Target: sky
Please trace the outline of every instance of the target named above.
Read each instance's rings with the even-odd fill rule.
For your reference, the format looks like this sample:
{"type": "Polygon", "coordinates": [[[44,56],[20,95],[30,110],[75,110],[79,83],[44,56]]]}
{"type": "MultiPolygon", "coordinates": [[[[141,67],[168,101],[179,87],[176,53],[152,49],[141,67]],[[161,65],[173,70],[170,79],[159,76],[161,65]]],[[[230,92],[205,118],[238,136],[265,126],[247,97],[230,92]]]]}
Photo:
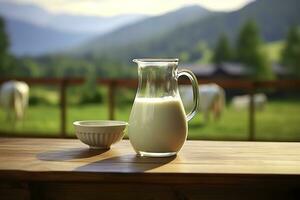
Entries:
{"type": "Polygon", "coordinates": [[[31,3],[36,4],[44,8],[53,12],[74,14],[93,15],[110,16],[124,14],[134,13],[150,15],[158,15],[173,10],[177,9],[184,6],[193,5],[200,5],[208,9],[216,11],[232,11],[238,9],[253,0],[14,0],[23,3],[31,3]]]}

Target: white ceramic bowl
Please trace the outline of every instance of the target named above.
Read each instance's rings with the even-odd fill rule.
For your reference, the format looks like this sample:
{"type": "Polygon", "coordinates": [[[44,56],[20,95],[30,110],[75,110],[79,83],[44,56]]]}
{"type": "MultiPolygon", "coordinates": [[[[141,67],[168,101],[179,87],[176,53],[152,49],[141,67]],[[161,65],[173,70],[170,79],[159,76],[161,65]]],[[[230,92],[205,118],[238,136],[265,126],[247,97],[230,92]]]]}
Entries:
{"type": "Polygon", "coordinates": [[[84,143],[90,146],[90,148],[95,149],[109,149],[111,145],[119,141],[123,138],[125,129],[128,124],[127,122],[118,121],[100,120],[88,120],[86,121],[75,121],[73,124],[75,128],[75,132],[78,139],[84,143]]]}

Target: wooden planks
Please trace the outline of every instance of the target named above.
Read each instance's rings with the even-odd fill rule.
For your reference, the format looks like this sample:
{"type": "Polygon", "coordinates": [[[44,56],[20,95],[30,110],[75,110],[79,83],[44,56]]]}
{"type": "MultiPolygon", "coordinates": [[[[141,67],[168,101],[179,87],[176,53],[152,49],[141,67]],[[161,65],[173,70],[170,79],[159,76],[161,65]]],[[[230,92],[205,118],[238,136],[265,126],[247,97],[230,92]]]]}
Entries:
{"type": "Polygon", "coordinates": [[[114,146],[111,150],[103,151],[90,150],[83,144],[77,140],[71,139],[0,138],[0,199],[126,199],[300,199],[300,143],[235,142],[199,141],[187,141],[184,147],[176,157],[166,158],[142,158],[136,156],[127,139],[114,146]]]}
{"type": "Polygon", "coordinates": [[[129,141],[125,140],[114,146],[111,150],[105,151],[89,150],[86,145],[77,140],[71,139],[50,139],[0,138],[0,177],[10,178],[25,178],[41,180],[46,179],[60,179],[59,174],[63,174],[65,178],[68,177],[73,180],[82,175],[92,173],[94,178],[86,176],[86,180],[93,179],[110,177],[114,174],[120,173],[125,175],[136,174],[149,177],[158,173],[160,175],[155,178],[177,174],[172,181],[176,181],[176,178],[182,176],[181,178],[186,176],[197,177],[205,175],[207,176],[219,174],[240,176],[244,175],[248,177],[262,175],[268,176],[281,175],[300,176],[300,143],[277,143],[255,142],[228,142],[206,141],[187,141],[183,148],[176,157],[166,158],[145,158],[137,157],[130,145],[129,141]],[[34,173],[39,176],[30,176],[34,173]],[[98,173],[98,177],[94,176],[98,173]]]}

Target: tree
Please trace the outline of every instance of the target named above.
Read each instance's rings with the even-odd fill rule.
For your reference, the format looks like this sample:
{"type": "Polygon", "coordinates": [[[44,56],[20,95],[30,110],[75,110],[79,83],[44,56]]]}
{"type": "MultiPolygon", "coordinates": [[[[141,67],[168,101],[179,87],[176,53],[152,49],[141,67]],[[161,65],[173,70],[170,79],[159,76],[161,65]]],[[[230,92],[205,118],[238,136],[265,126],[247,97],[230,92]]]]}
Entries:
{"type": "Polygon", "coordinates": [[[9,53],[8,55],[9,42],[8,37],[5,31],[5,25],[4,21],[0,16],[0,74],[2,75],[6,75],[8,73],[9,69],[8,70],[9,64],[9,53]]]}
{"type": "Polygon", "coordinates": [[[266,55],[262,50],[262,43],[261,39],[259,35],[259,30],[255,22],[250,20],[245,23],[240,32],[238,37],[237,44],[236,53],[237,57],[236,58],[238,62],[245,64],[248,68],[250,73],[250,77],[257,80],[266,79],[270,79],[274,77],[274,75],[266,55]]]}
{"type": "Polygon", "coordinates": [[[300,28],[295,26],[293,27],[291,27],[286,38],[285,46],[284,47],[282,52],[281,61],[284,66],[290,71],[290,73],[296,77],[300,77],[300,28]]]}
{"type": "Polygon", "coordinates": [[[216,47],[214,51],[213,62],[217,64],[219,64],[223,62],[230,61],[233,59],[232,51],[228,41],[227,35],[223,33],[220,37],[217,43],[216,47]]]}
{"type": "Polygon", "coordinates": [[[90,103],[99,103],[103,101],[102,95],[101,94],[98,89],[97,84],[97,77],[96,70],[95,66],[88,66],[88,71],[86,75],[86,81],[81,90],[80,102],[81,104],[90,103]]]}

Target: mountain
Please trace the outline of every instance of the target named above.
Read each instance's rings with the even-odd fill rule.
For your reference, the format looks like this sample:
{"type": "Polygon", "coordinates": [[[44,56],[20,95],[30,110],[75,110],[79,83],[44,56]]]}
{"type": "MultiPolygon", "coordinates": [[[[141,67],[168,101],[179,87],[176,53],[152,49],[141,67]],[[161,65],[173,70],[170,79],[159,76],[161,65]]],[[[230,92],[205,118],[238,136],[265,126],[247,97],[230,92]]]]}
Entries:
{"type": "Polygon", "coordinates": [[[90,16],[61,14],[54,14],[34,4],[22,4],[11,1],[0,1],[0,15],[5,19],[6,25],[6,30],[9,36],[11,45],[10,49],[13,54],[19,56],[28,55],[37,56],[43,54],[52,53],[77,46],[83,42],[99,35],[104,34],[126,25],[136,22],[145,18],[147,16],[141,15],[121,15],[110,17],[90,16]]]}
{"type": "MultiPolygon", "coordinates": [[[[122,35],[119,29],[109,35],[105,35],[93,41],[91,46],[85,46],[81,49],[81,53],[90,54],[99,54],[104,52],[99,51],[100,47],[106,48],[105,53],[116,59],[120,59],[124,61],[128,61],[135,57],[177,57],[183,52],[187,52],[191,54],[199,42],[203,41],[209,45],[213,46],[220,34],[224,32],[234,41],[242,25],[249,19],[255,20],[260,28],[263,39],[267,41],[276,41],[284,38],[286,33],[290,26],[300,24],[300,0],[259,0],[250,3],[241,9],[233,12],[223,13],[215,13],[203,18],[196,18],[188,23],[184,23],[171,29],[164,29],[165,32],[158,34],[155,30],[158,28],[154,22],[151,27],[148,23],[150,33],[144,32],[135,32],[134,30],[139,31],[138,27],[134,25],[127,26],[122,29],[122,35]],[[121,41],[129,41],[126,46],[117,43],[121,41]],[[142,38],[142,40],[135,39],[142,38]],[[117,34],[120,38],[116,37],[117,34]],[[114,41],[118,38],[117,42],[114,41]]],[[[139,22],[141,27],[145,21],[139,22]]],[[[174,17],[172,21],[178,21],[174,17]]],[[[152,20],[150,18],[146,20],[152,20]]]]}
{"type": "Polygon", "coordinates": [[[108,34],[103,35],[97,38],[92,40],[85,45],[75,50],[76,54],[86,53],[93,52],[97,53],[102,51],[106,51],[107,48],[118,47],[126,47],[134,43],[137,43],[148,39],[152,37],[158,37],[170,31],[176,27],[184,24],[188,24],[194,21],[209,15],[211,12],[199,6],[189,6],[180,9],[160,16],[152,17],[146,19],[139,22],[128,25],[108,34]]]}
{"type": "Polygon", "coordinates": [[[67,33],[47,28],[17,20],[10,19],[6,19],[6,32],[8,33],[10,40],[10,51],[15,55],[32,55],[34,56],[43,54],[48,53],[60,51],[66,48],[70,48],[75,45],[79,45],[82,42],[87,40],[91,36],[87,34],[81,34],[67,33]]]}
{"type": "Polygon", "coordinates": [[[34,24],[41,25],[45,24],[51,17],[51,13],[48,12],[40,7],[33,4],[23,4],[15,3],[11,1],[0,1],[0,15],[4,17],[4,18],[15,19],[25,21],[25,22],[34,24]]]}
{"type": "Polygon", "coordinates": [[[284,38],[288,29],[293,25],[300,25],[300,0],[258,0],[251,3],[239,10],[234,12],[217,14],[190,24],[186,24],[165,35],[158,40],[154,41],[150,41],[145,45],[147,50],[146,54],[153,54],[157,55],[164,54],[168,56],[178,56],[178,53],[184,51],[191,51],[199,41],[204,41],[211,46],[213,46],[222,32],[226,33],[233,42],[242,26],[247,20],[254,20],[258,25],[263,39],[268,42],[273,41],[280,40],[284,38]],[[177,41],[185,41],[183,42],[175,42],[177,41]]]}
{"type": "Polygon", "coordinates": [[[13,19],[18,20],[56,30],[64,32],[77,33],[85,33],[98,35],[102,34],[107,33],[121,27],[138,21],[146,18],[145,15],[132,14],[124,15],[119,15],[110,17],[94,16],[80,15],[62,14],[58,14],[52,13],[36,5],[32,4],[22,4],[14,2],[8,1],[0,1],[0,15],[7,19],[13,19]]]}
{"type": "Polygon", "coordinates": [[[120,15],[109,17],[87,16],[80,15],[58,14],[60,15],[55,15],[51,17],[45,25],[45,26],[50,27],[54,29],[67,32],[78,33],[90,33],[98,36],[103,34],[108,33],[126,25],[131,24],[146,18],[146,16],[144,15],[132,14],[120,15]]]}

